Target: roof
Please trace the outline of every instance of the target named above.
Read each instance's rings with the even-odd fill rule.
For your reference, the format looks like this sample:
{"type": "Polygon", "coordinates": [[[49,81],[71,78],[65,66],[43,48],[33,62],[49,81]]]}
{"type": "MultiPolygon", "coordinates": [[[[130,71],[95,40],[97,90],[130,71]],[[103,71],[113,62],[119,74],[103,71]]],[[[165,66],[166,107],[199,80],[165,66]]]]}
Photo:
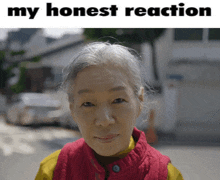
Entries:
{"type": "MultiPolygon", "coordinates": [[[[45,48],[44,46],[42,47],[30,49],[23,55],[25,56],[19,57],[20,56],[13,58],[15,59],[11,59],[11,62],[15,62],[13,61],[19,62],[32,60],[33,57],[39,56],[43,57],[46,56],[50,56],[51,54],[59,52],[69,48],[81,46],[84,42],[84,36],[80,34],[67,34],[60,38],[61,39],[56,39],[49,37],[44,37],[51,43],[47,43],[47,45],[45,48]]],[[[29,38],[40,29],[27,29],[23,28],[17,32],[8,32],[11,34],[7,36],[10,38],[8,39],[12,38],[14,41],[13,37],[16,35],[19,35],[19,38],[16,39],[20,40],[18,39],[25,35],[25,41],[22,41],[23,43],[28,41],[27,38],[29,38]]]]}
{"type": "Polygon", "coordinates": [[[25,60],[28,60],[36,56],[45,56],[55,53],[53,52],[57,52],[66,48],[77,46],[81,45],[84,41],[84,39],[83,35],[76,34],[76,35],[67,36],[70,38],[63,38],[59,40],[56,40],[56,41],[49,44],[48,45],[47,47],[43,47],[39,49],[34,49],[34,51],[28,51],[23,58],[25,58],[25,60]]]}
{"type": "Polygon", "coordinates": [[[56,38],[46,37],[46,43],[48,43],[48,44],[53,42],[57,40],[56,38]]]}
{"type": "Polygon", "coordinates": [[[32,35],[33,35],[39,30],[41,29],[37,28],[22,28],[18,31],[14,32],[15,31],[9,32],[8,33],[8,40],[11,41],[19,41],[22,45],[28,42],[32,35]]]}

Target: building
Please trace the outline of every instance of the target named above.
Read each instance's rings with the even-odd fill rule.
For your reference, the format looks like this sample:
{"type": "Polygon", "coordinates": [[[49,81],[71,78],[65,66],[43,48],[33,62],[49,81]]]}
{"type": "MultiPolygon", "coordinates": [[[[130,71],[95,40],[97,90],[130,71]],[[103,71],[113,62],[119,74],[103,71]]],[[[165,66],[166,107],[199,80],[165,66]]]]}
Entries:
{"type": "Polygon", "coordinates": [[[20,50],[29,51],[35,49],[41,48],[47,46],[46,39],[43,34],[43,29],[35,28],[22,28],[17,31],[14,31],[8,32],[8,36],[7,40],[8,44],[8,48],[13,51],[22,51],[20,50]]]}
{"type": "Polygon", "coordinates": [[[220,131],[220,85],[220,29],[197,28],[197,29],[188,28],[184,29],[180,28],[178,29],[167,29],[164,35],[159,38],[156,42],[157,53],[157,57],[159,68],[159,74],[164,88],[162,101],[163,105],[162,112],[163,116],[158,123],[158,127],[164,131],[171,132],[176,131],[176,132],[210,134],[218,134],[220,131]]]}
{"type": "MultiPolygon", "coordinates": [[[[7,41],[9,49],[16,52],[24,50],[25,53],[21,55],[17,55],[9,58],[10,62],[29,62],[24,64],[27,68],[26,77],[26,91],[38,92],[42,92],[45,87],[50,87],[54,88],[56,86],[61,82],[62,77],[62,69],[68,64],[71,59],[78,51],[81,47],[84,41],[83,36],[78,34],[74,35],[67,34],[62,37],[63,38],[57,39],[45,37],[43,33],[43,29],[29,29],[23,28],[18,31],[14,32],[9,32],[7,41]],[[39,62],[30,62],[35,58],[39,58],[39,62]]],[[[19,75],[16,76],[17,80],[19,75]]]]}

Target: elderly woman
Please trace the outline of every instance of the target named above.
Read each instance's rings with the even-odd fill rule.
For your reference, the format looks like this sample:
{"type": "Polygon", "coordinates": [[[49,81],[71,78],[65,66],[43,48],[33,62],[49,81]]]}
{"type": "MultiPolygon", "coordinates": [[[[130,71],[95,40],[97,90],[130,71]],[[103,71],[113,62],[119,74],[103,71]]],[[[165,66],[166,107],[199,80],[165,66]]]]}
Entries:
{"type": "Polygon", "coordinates": [[[129,49],[120,45],[114,45],[107,43],[93,43],[86,46],[74,59],[67,70],[64,82],[68,95],[69,105],[73,119],[77,123],[83,138],[71,143],[67,143],[62,149],[55,152],[47,157],[42,161],[37,175],[36,180],[97,180],[116,180],[146,180],[153,179],[170,180],[183,179],[181,174],[171,163],[169,157],[163,155],[147,143],[144,132],[139,131],[135,126],[136,119],[140,115],[144,102],[144,92],[138,60],[129,49]]]}

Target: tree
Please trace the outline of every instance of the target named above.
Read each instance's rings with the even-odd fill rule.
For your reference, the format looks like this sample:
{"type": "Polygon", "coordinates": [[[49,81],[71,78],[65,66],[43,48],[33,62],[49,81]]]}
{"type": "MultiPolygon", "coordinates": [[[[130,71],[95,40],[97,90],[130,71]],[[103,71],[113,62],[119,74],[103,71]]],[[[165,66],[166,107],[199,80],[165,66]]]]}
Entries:
{"type": "Polygon", "coordinates": [[[4,91],[6,87],[6,82],[7,84],[8,79],[14,76],[14,73],[12,71],[13,68],[17,66],[14,64],[13,64],[9,66],[5,58],[5,53],[6,55],[5,51],[0,51],[0,89],[4,91]],[[6,67],[7,65],[7,69],[6,67]]]}
{"type": "Polygon", "coordinates": [[[24,55],[25,53],[25,51],[24,50],[18,51],[9,51],[3,50],[5,51],[0,51],[0,90],[5,93],[6,91],[9,100],[11,95],[12,96],[13,93],[17,93],[17,94],[26,90],[27,90],[28,82],[26,82],[27,78],[26,76],[27,72],[26,64],[29,62],[37,63],[38,62],[42,59],[41,58],[40,56],[36,56],[31,59],[32,60],[26,61],[21,60],[19,61],[7,61],[11,59],[6,60],[5,55],[6,57],[6,51],[9,55],[10,54],[9,58],[24,55]],[[19,79],[17,83],[9,87],[5,87],[7,82],[10,78],[15,76],[14,72],[13,74],[13,69],[15,68],[19,68],[20,73],[19,74],[19,79]],[[6,67],[7,65],[7,69],[6,67]]]}
{"type": "Polygon", "coordinates": [[[18,82],[10,87],[10,88],[13,92],[18,94],[19,93],[25,90],[26,86],[25,82],[26,78],[25,76],[26,68],[24,67],[20,67],[19,70],[20,70],[20,74],[18,82]]]}
{"type": "Polygon", "coordinates": [[[164,33],[165,29],[159,28],[151,28],[147,29],[141,28],[134,28],[136,29],[131,28],[127,29],[127,28],[120,29],[114,28],[97,28],[93,29],[85,29],[84,32],[85,37],[89,40],[100,40],[98,41],[106,40],[107,36],[109,41],[110,42],[114,42],[117,40],[116,39],[120,42],[124,43],[127,47],[130,44],[140,44],[146,42],[147,42],[151,45],[152,51],[152,58],[153,74],[156,81],[159,81],[159,78],[157,65],[156,54],[155,41],[164,33]],[[109,38],[109,37],[111,37],[113,38],[109,38]]]}
{"type": "Polygon", "coordinates": [[[7,72],[4,68],[5,62],[5,52],[4,51],[0,51],[0,89],[4,89],[6,85],[7,77],[7,72]]]}

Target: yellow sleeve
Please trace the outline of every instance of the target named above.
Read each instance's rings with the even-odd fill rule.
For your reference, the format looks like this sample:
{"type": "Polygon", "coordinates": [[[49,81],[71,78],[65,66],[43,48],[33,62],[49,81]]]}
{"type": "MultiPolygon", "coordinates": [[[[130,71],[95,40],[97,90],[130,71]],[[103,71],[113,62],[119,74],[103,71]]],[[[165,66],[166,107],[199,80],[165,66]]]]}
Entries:
{"type": "Polygon", "coordinates": [[[168,169],[168,175],[167,180],[184,180],[180,171],[170,163],[169,162],[167,167],[168,169]]]}
{"type": "Polygon", "coordinates": [[[60,153],[61,150],[58,150],[56,151],[50,155],[45,158],[45,159],[41,161],[40,166],[40,167],[37,174],[35,178],[35,180],[52,180],[53,178],[53,173],[57,163],[58,157],[60,153]]]}

